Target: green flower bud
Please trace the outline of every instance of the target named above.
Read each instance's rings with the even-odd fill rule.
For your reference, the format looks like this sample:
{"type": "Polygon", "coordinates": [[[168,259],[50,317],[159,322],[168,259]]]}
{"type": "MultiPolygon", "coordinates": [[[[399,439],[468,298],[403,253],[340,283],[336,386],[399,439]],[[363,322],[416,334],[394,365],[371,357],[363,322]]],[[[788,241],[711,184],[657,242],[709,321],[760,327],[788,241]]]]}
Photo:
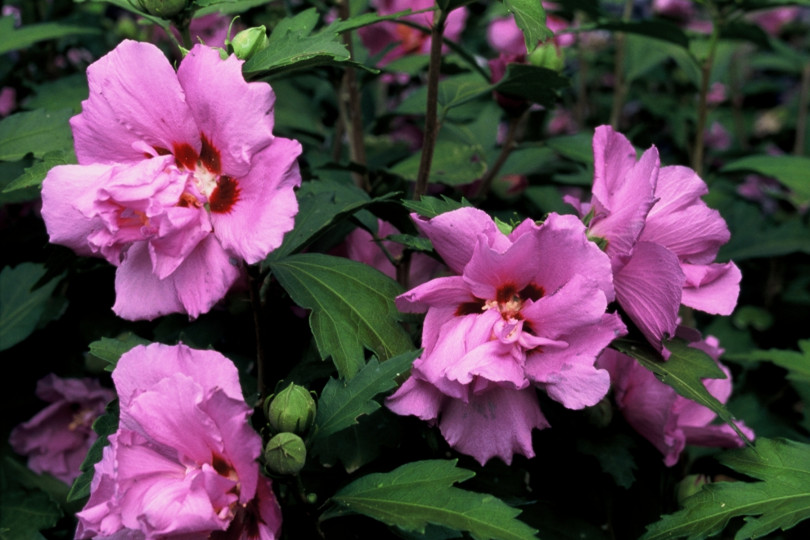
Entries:
{"type": "Polygon", "coordinates": [[[303,440],[297,434],[284,432],[276,435],[267,443],[264,452],[265,463],[268,469],[274,473],[288,475],[295,475],[302,469],[305,463],[307,450],[303,440]]]}
{"type": "Polygon", "coordinates": [[[139,0],[140,7],[149,14],[161,17],[167,19],[173,17],[179,13],[185,8],[187,3],[186,0],[139,0]]]}
{"type": "Polygon", "coordinates": [[[292,383],[275,396],[270,396],[265,402],[264,407],[265,415],[271,427],[278,432],[290,432],[300,434],[304,434],[313,424],[316,412],[316,404],[308,390],[301,386],[292,383]]]}
{"type": "Polygon", "coordinates": [[[545,68],[559,72],[564,68],[564,52],[551,41],[539,45],[529,56],[528,59],[529,63],[535,66],[545,68]]]}
{"type": "Polygon", "coordinates": [[[235,55],[240,59],[246,60],[250,58],[258,52],[268,47],[269,43],[265,26],[261,26],[249,28],[240,32],[232,39],[231,43],[235,55]]]}

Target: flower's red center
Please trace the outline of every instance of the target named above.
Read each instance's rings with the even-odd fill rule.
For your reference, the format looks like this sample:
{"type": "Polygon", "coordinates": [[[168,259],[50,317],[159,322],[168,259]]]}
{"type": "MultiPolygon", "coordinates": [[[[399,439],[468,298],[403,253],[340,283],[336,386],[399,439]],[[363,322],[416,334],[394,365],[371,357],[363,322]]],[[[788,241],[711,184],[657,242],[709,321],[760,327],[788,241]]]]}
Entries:
{"type": "Polygon", "coordinates": [[[518,291],[516,284],[510,283],[502,284],[497,290],[495,298],[489,300],[477,299],[459,305],[455,312],[456,316],[462,316],[477,313],[491,309],[497,309],[505,321],[523,320],[521,310],[526,300],[536,301],[545,294],[544,289],[540,286],[530,283],[518,291]]]}
{"type": "MultiPolygon", "coordinates": [[[[205,135],[201,133],[201,149],[199,155],[192,146],[187,143],[174,143],[171,152],[157,147],[156,151],[160,156],[169,153],[174,155],[177,166],[193,173],[195,187],[207,200],[209,210],[213,213],[229,214],[240,197],[241,191],[237,180],[229,176],[222,174],[221,153],[205,135]]],[[[178,200],[178,206],[185,207],[202,207],[204,203],[199,201],[196,195],[185,191],[178,200]]]]}
{"type": "Polygon", "coordinates": [[[401,46],[406,53],[414,53],[420,51],[426,38],[424,33],[414,28],[397,23],[395,31],[397,35],[401,40],[401,46]]]}

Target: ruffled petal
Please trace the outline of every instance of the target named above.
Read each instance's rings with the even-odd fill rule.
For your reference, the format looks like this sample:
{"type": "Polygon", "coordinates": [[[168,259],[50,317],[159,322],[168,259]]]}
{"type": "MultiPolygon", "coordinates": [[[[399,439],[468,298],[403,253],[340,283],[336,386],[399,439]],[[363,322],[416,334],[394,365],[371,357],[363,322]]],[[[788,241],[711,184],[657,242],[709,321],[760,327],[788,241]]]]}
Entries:
{"type": "Polygon", "coordinates": [[[463,275],[464,281],[468,284],[473,295],[478,298],[491,300],[496,298],[503,287],[513,287],[515,294],[531,283],[538,273],[539,259],[539,242],[536,234],[526,234],[518,238],[504,252],[499,252],[489,247],[489,242],[484,235],[478,237],[472,257],[465,267],[463,275]]]}
{"type": "Polygon", "coordinates": [[[442,412],[440,427],[442,434],[449,444],[458,451],[473,457],[483,465],[493,457],[500,457],[507,465],[511,463],[514,454],[521,454],[530,458],[534,456],[531,433],[533,429],[543,429],[550,426],[541,411],[533,388],[519,391],[493,385],[488,390],[472,396],[469,403],[456,400],[449,400],[442,412]]]}
{"type": "Polygon", "coordinates": [[[717,315],[730,315],[736,306],[740,288],[741,273],[738,267],[732,262],[723,264],[695,265],[682,264],[681,267],[686,277],[681,300],[683,304],[698,310],[717,315]]]}
{"type": "Polygon", "coordinates": [[[112,310],[119,316],[128,320],[150,320],[167,314],[183,312],[183,305],[178,296],[173,275],[161,281],[152,272],[152,264],[147,243],[141,242],[132,245],[125,254],[123,260],[117,270],[115,278],[116,300],[112,310]]]}
{"type": "Polygon", "coordinates": [[[470,291],[470,287],[461,276],[449,276],[437,278],[422,284],[398,296],[395,301],[398,309],[404,312],[422,312],[433,306],[439,307],[445,305],[458,306],[466,302],[472,302],[476,300],[470,291]]]}
{"type": "Polygon", "coordinates": [[[497,228],[491,217],[483,211],[470,207],[466,207],[442,214],[428,220],[412,213],[412,218],[422,233],[430,239],[436,250],[451,270],[457,274],[462,274],[464,267],[469,261],[472,256],[479,234],[484,234],[491,242],[490,246],[497,251],[503,251],[510,245],[509,241],[497,228]]]}
{"type": "Polygon", "coordinates": [[[397,391],[386,399],[385,403],[387,407],[395,413],[402,416],[413,415],[424,421],[433,421],[437,419],[445,397],[434,385],[411,375],[397,391]]]}
{"type": "Polygon", "coordinates": [[[244,80],[241,69],[243,62],[232,55],[223,61],[217,49],[198,44],[194,46],[184,58],[177,71],[177,78],[185,93],[186,101],[202,136],[206,138],[211,148],[204,148],[202,159],[206,162],[206,152],[217,155],[218,166],[212,168],[210,163],[205,163],[211,171],[242,179],[250,171],[254,155],[273,142],[273,108],[275,96],[269,85],[259,82],[249,83],[244,80]]]}
{"type": "Polygon", "coordinates": [[[112,51],[88,67],[89,98],[82,103],[83,112],[71,119],[77,157],[80,164],[140,161],[145,157],[142,145],[169,150],[177,143],[191,144],[199,152],[199,131],[186,103],[186,96],[171,65],[163,53],[153,44],[124,40],[112,51]]]}
{"type": "Polygon", "coordinates": [[[238,194],[234,203],[227,212],[212,212],[211,217],[217,237],[225,249],[236,254],[250,265],[259,262],[280,245],[285,234],[293,228],[298,206],[294,190],[302,182],[296,158],[301,154],[301,145],[297,141],[276,137],[269,146],[253,156],[250,170],[245,176],[233,179],[237,186],[238,194]]]}

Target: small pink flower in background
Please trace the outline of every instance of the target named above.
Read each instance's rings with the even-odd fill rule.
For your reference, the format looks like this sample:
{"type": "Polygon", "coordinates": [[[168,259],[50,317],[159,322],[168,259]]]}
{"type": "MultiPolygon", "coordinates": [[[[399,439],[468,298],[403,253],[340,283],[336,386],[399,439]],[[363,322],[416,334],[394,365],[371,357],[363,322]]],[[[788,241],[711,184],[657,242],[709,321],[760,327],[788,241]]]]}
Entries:
{"type": "Polygon", "coordinates": [[[802,12],[801,6],[784,6],[776,8],[748,14],[747,18],[759,26],[767,33],[774,36],[780,34],[784,26],[790,22],[798,20],[802,12]]]}
{"type": "Polygon", "coordinates": [[[157,46],[127,40],[88,68],[89,98],[83,102],[83,112],[71,119],[78,164],[54,167],[44,180],[42,213],[52,242],[68,246],[81,255],[102,256],[117,267],[115,313],[126,319],[151,319],[169,313],[187,313],[193,318],[212,309],[242,274],[241,260],[254,265],[280,244],[285,233],[293,228],[297,205],[294,191],[301,179],[296,160],[302,149],[298,142],[272,135],[274,95],[267,83],[246,83],[241,73],[241,61],[232,56],[223,61],[216,49],[197,44],[180,63],[177,73],[157,46]]]}
{"type": "Polygon", "coordinates": [[[550,215],[540,227],[528,218],[506,236],[485,212],[471,208],[464,208],[429,219],[413,218],[455,275],[434,279],[397,297],[397,306],[404,311],[426,311],[422,340],[423,354],[414,362],[411,376],[386,403],[397,414],[414,416],[438,425],[449,445],[483,463],[496,456],[508,464],[516,453],[532,457],[531,430],[550,426],[539,408],[535,388],[539,388],[569,409],[579,409],[597,404],[609,389],[609,374],[593,366],[597,356],[614,338],[626,331],[618,316],[604,312],[613,295],[609,258],[586,238],[584,226],[573,216],[550,215]]]}
{"type": "Polygon", "coordinates": [[[694,0],[653,0],[652,8],[654,13],[675,19],[684,22],[691,20],[695,15],[695,7],[694,0]]]}
{"type": "MultiPolygon", "coordinates": [[[[398,58],[411,54],[428,54],[432,42],[429,33],[404,25],[385,21],[358,29],[359,34],[370,55],[375,56],[388,49],[378,65],[383,66],[398,58]]],[[[376,10],[379,15],[387,15],[410,9],[415,12],[436,6],[434,0],[372,0],[369,5],[376,10]]],[[[467,13],[465,8],[458,8],[448,14],[443,36],[451,41],[457,41],[462,33],[466,21],[467,13]]],[[[433,12],[427,12],[403,17],[403,19],[430,28],[433,23],[433,12]]]]}
{"type": "Polygon", "coordinates": [[[729,240],[730,232],[719,212],[708,207],[700,198],[708,192],[706,184],[689,168],[678,166],[661,167],[655,147],[649,148],[637,161],[635,149],[627,139],[607,125],[596,128],[593,142],[595,174],[591,203],[583,204],[571,196],[566,201],[575,206],[589,223],[589,236],[603,243],[611,260],[617,300],[632,321],[638,326],[649,342],[666,355],[662,342],[675,334],[680,304],[709,313],[729,315],[736,305],[741,274],[735,263],[714,263],[719,248],[729,240]]]}
{"type": "Polygon", "coordinates": [[[16,109],[17,104],[16,101],[16,90],[12,87],[3,87],[0,91],[0,118],[7,116],[16,109]]]}
{"type": "MultiPolygon", "coordinates": [[[[369,231],[359,227],[348,234],[340,253],[347,258],[372,266],[392,279],[397,279],[396,268],[383,251],[369,231]]],[[[409,282],[413,286],[422,284],[435,276],[441,267],[440,263],[428,255],[416,252],[411,254],[409,282]]],[[[377,237],[383,239],[391,235],[400,234],[400,231],[389,222],[378,219],[377,223],[378,227],[377,237]]],[[[394,259],[401,257],[403,250],[402,244],[388,240],[380,240],[382,244],[394,259]]]]}
{"type": "Polygon", "coordinates": [[[94,420],[104,412],[106,404],[115,398],[114,392],[101,386],[98,381],[91,379],[65,379],[50,374],[37,382],[36,396],[51,404],[26,422],[14,428],[8,440],[15,452],[28,457],[28,467],[38,474],[47,473],[70,485],[80,473],[80,466],[97,436],[91,427],[94,420]]]}
{"type": "Polygon", "coordinates": [[[227,358],[214,351],[194,350],[182,345],[153,344],[134,348],[121,357],[112,375],[120,401],[119,431],[109,437],[110,443],[104,450],[102,460],[96,464],[90,498],[82,511],[77,514],[79,521],[76,539],[105,537],[154,539],[171,537],[206,538],[272,539],[279,537],[281,514],[269,479],[261,475],[257,459],[261,451],[261,439],[248,422],[252,410],[243,399],[236,368],[227,358]]]}
{"type": "MultiPolygon", "coordinates": [[[[610,372],[616,404],[629,424],[664,454],[664,461],[667,466],[675,465],[686,445],[730,447],[742,447],[745,443],[728,424],[712,424],[717,415],[709,409],[677,394],[674,389],[658,380],[653,373],[631,358],[612,349],[604,350],[596,364],[610,372]]],[[[692,343],[691,347],[702,350],[711,356],[726,375],[726,379],[704,379],[704,384],[709,393],[725,405],[733,389],[729,370],[718,361],[723,351],[719,348],[717,339],[709,335],[705,340],[692,343]]],[[[740,421],[736,424],[750,440],[754,438],[754,432],[740,421]]]]}
{"type": "Polygon", "coordinates": [[[707,94],[707,104],[712,105],[717,105],[722,103],[728,99],[728,94],[726,85],[720,82],[715,82],[711,84],[711,85],[707,94]]]}
{"type": "MultiPolygon", "coordinates": [[[[500,54],[519,56],[523,54],[524,58],[527,52],[524,35],[517,25],[513,16],[495,18],[487,27],[487,39],[491,47],[500,54]]],[[[542,2],[543,6],[546,11],[546,27],[555,34],[567,29],[570,25],[568,21],[550,12],[557,6],[548,2],[542,2]]],[[[566,47],[571,45],[577,40],[573,34],[561,34],[551,38],[557,47],[566,47]]]]}
{"type": "Polygon", "coordinates": [[[704,143],[707,148],[709,148],[720,151],[728,150],[732,145],[731,135],[725,127],[719,122],[715,121],[706,130],[704,136],[704,143]]]}

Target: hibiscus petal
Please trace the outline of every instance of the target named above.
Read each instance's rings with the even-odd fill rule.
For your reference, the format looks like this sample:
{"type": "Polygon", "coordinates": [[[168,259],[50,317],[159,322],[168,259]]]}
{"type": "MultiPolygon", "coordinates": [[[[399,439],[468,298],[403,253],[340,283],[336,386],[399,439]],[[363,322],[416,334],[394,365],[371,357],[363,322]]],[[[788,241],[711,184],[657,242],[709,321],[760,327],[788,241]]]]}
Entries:
{"type": "Polygon", "coordinates": [[[458,400],[449,400],[443,409],[440,424],[442,434],[449,444],[460,452],[472,456],[483,465],[493,457],[500,457],[507,465],[511,464],[513,455],[517,453],[530,458],[534,456],[531,433],[534,428],[543,429],[550,426],[539,407],[535,391],[532,387],[519,391],[494,385],[487,390],[472,396],[468,404],[458,400]]]}
{"type": "Polygon", "coordinates": [[[683,304],[698,310],[713,314],[724,315],[730,315],[736,306],[742,277],[739,269],[732,261],[724,264],[696,265],[681,264],[681,267],[686,277],[681,300],[683,304]]]}
{"type": "Polygon", "coordinates": [[[193,318],[209,311],[218,302],[224,298],[228,291],[241,274],[241,269],[231,261],[229,256],[213,236],[209,237],[203,240],[178,269],[168,278],[174,280],[178,298],[182,303],[185,311],[193,318]]]}
{"type": "Polygon", "coordinates": [[[200,131],[208,140],[219,155],[220,169],[212,171],[240,179],[249,173],[254,155],[273,142],[273,108],[275,97],[269,85],[259,82],[249,83],[245,81],[241,70],[243,62],[232,55],[223,61],[217,49],[198,44],[193,47],[184,58],[177,71],[177,78],[185,93],[185,99],[200,131]]]}
{"type": "Polygon", "coordinates": [[[467,302],[475,302],[475,297],[471,294],[469,286],[460,275],[437,278],[422,284],[396,297],[396,305],[399,310],[405,312],[422,312],[433,306],[451,305],[458,306],[467,302]]]}
{"type": "Polygon", "coordinates": [[[660,245],[647,242],[640,242],[636,246],[631,259],[614,277],[617,300],[630,318],[642,332],[649,342],[661,351],[663,339],[674,335],[676,328],[683,284],[685,279],[676,255],[660,245]]]}
{"type": "Polygon", "coordinates": [[[138,320],[142,319],[151,320],[160,316],[183,311],[183,305],[178,298],[174,278],[170,276],[163,280],[158,279],[152,272],[152,264],[147,243],[142,242],[133,244],[126,252],[123,260],[117,270],[115,278],[116,300],[112,309],[119,316],[128,320],[138,320]]]}
{"type": "Polygon", "coordinates": [[[509,240],[498,230],[490,216],[483,211],[470,207],[465,207],[457,210],[441,214],[429,220],[420,217],[412,213],[412,218],[422,233],[430,239],[436,250],[451,270],[460,275],[472,256],[479,234],[484,234],[491,242],[490,246],[498,251],[502,251],[510,245],[509,240]]]}
{"type": "Polygon", "coordinates": [[[525,234],[515,239],[514,243],[501,252],[491,248],[486,237],[482,235],[478,237],[471,259],[465,267],[463,274],[464,281],[468,284],[473,295],[479,298],[491,300],[498,298],[498,293],[505,287],[512,287],[515,294],[531,283],[537,275],[540,262],[539,240],[537,234],[525,234]]]}
{"type": "Polygon", "coordinates": [[[175,143],[196,144],[195,150],[199,152],[199,130],[186,104],[183,90],[171,65],[163,53],[155,45],[125,40],[112,51],[88,67],[89,98],[82,103],[83,112],[71,119],[77,157],[80,164],[137,161],[144,159],[144,153],[137,144],[143,141],[152,147],[170,150],[175,143]]]}
{"type": "Polygon", "coordinates": [[[271,144],[252,157],[251,167],[247,175],[234,179],[239,191],[233,206],[226,212],[212,212],[211,217],[217,237],[225,249],[236,254],[250,265],[259,262],[280,245],[286,232],[292,230],[298,206],[293,188],[300,186],[301,178],[296,159],[302,153],[299,141],[276,137],[271,144]]]}
{"type": "Polygon", "coordinates": [[[170,377],[176,373],[183,373],[194,379],[201,387],[211,389],[220,388],[230,397],[237,400],[243,398],[237,368],[216,351],[196,350],[183,345],[171,346],[158,343],[154,343],[147,346],[138,346],[123,354],[117,364],[112,376],[122,409],[126,409],[133,397],[156,384],[163,379],[170,377]]]}
{"type": "Polygon", "coordinates": [[[424,421],[432,421],[438,418],[441,405],[445,397],[435,386],[414,376],[410,376],[397,391],[386,399],[385,403],[388,408],[398,415],[413,415],[424,421]]]}

